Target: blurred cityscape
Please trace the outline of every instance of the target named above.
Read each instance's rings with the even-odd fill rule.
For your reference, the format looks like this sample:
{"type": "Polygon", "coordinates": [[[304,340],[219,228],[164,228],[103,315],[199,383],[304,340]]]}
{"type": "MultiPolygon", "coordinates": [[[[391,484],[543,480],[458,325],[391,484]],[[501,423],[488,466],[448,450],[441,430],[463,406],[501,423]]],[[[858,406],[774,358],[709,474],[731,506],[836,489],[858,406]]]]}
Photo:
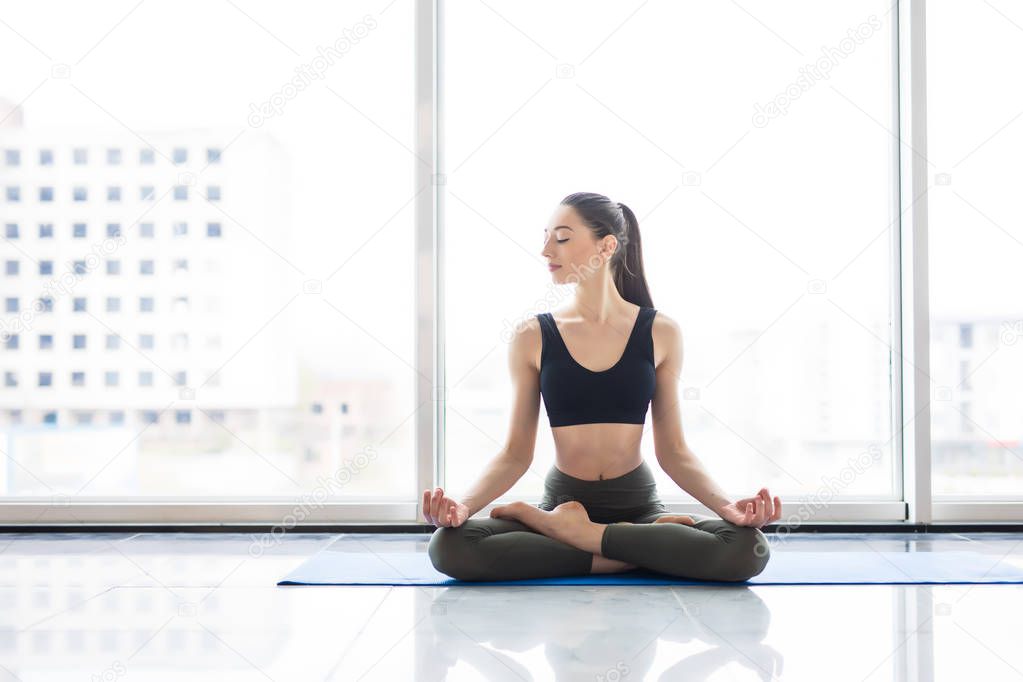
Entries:
{"type": "MultiPolygon", "coordinates": [[[[285,285],[272,255],[241,228],[272,242],[288,239],[286,158],[272,136],[255,130],[224,149],[234,130],[146,131],[144,143],[130,131],[86,138],[73,129],[39,133],[24,127],[22,112],[9,101],[0,103],[0,111],[11,111],[0,126],[3,243],[0,334],[0,448],[8,455],[0,469],[0,495],[166,496],[298,495],[349,465],[365,468],[363,446],[381,442],[401,421],[393,380],[368,376],[336,377],[308,366],[288,323],[267,324],[279,304],[270,303],[285,285]]],[[[373,451],[375,472],[334,487],[330,494],[380,496],[390,474],[404,481],[409,443],[397,434],[384,450],[373,451]]]]}

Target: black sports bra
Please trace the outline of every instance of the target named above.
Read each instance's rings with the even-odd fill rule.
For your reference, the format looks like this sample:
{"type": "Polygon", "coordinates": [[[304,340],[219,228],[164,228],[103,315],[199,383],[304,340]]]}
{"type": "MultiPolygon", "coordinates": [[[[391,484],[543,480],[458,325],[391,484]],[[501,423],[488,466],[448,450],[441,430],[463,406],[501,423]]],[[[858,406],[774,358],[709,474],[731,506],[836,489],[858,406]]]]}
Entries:
{"type": "Polygon", "coordinates": [[[592,371],[579,364],[570,354],[550,312],[536,315],[541,325],[542,347],[540,374],[540,389],[551,427],[590,423],[628,423],[643,424],[656,384],[653,342],[651,330],[656,308],[641,307],[623,354],[616,364],[604,371],[592,371]]]}

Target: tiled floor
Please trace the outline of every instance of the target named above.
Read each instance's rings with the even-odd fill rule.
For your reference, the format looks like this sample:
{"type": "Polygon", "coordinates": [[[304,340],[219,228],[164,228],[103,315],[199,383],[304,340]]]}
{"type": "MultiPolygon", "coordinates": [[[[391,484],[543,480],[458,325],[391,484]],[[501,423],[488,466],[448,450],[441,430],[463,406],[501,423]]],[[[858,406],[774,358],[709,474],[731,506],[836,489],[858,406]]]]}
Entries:
{"type": "MultiPolygon", "coordinates": [[[[356,587],[275,586],[285,573],[333,539],[333,535],[292,533],[267,546],[240,534],[25,534],[0,534],[0,680],[218,680],[389,680],[584,680],[595,682],[650,680],[1023,680],[1023,649],[1019,624],[1023,606],[1023,585],[730,586],[356,587]]],[[[795,534],[772,538],[774,552],[808,550],[841,552],[868,543],[878,551],[966,549],[1002,556],[1023,556],[1023,534],[795,534]]],[[[424,552],[428,535],[409,535],[409,544],[424,552]]]]}

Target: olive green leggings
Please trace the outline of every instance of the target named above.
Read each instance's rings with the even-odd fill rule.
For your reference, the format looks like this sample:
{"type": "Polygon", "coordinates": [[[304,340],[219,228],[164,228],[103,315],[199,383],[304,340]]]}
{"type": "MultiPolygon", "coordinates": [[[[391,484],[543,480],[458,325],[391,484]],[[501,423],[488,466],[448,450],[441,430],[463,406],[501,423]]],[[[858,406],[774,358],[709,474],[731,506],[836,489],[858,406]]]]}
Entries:
{"type": "MultiPolygon", "coordinates": [[[[568,476],[553,466],[546,477],[544,497],[537,507],[548,511],[572,499],[583,504],[592,522],[608,524],[602,537],[601,556],[679,578],[716,581],[744,581],[762,572],[771,556],[767,539],[759,529],[737,525],[719,518],[693,514],[694,526],[675,523],[652,523],[661,516],[670,515],[659,498],[651,470],[644,460],[636,469],[618,478],[590,481],[568,476]]],[[[496,581],[590,574],[593,555],[536,531],[514,519],[470,518],[458,527],[437,527],[428,544],[428,557],[438,571],[461,581],[496,581]]]]}

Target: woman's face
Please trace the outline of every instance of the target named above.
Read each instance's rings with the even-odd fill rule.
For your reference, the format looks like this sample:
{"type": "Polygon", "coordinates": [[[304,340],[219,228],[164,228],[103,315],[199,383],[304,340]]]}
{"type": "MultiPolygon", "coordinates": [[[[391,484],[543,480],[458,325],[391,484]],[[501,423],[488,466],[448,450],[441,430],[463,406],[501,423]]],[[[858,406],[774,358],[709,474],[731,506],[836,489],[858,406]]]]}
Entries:
{"type": "Polygon", "coordinates": [[[573,207],[560,205],[553,215],[548,226],[544,230],[544,245],[541,253],[548,264],[553,280],[558,283],[584,279],[604,265],[616,246],[617,240],[610,235],[598,241],[591,230],[585,225],[573,207]]]}

